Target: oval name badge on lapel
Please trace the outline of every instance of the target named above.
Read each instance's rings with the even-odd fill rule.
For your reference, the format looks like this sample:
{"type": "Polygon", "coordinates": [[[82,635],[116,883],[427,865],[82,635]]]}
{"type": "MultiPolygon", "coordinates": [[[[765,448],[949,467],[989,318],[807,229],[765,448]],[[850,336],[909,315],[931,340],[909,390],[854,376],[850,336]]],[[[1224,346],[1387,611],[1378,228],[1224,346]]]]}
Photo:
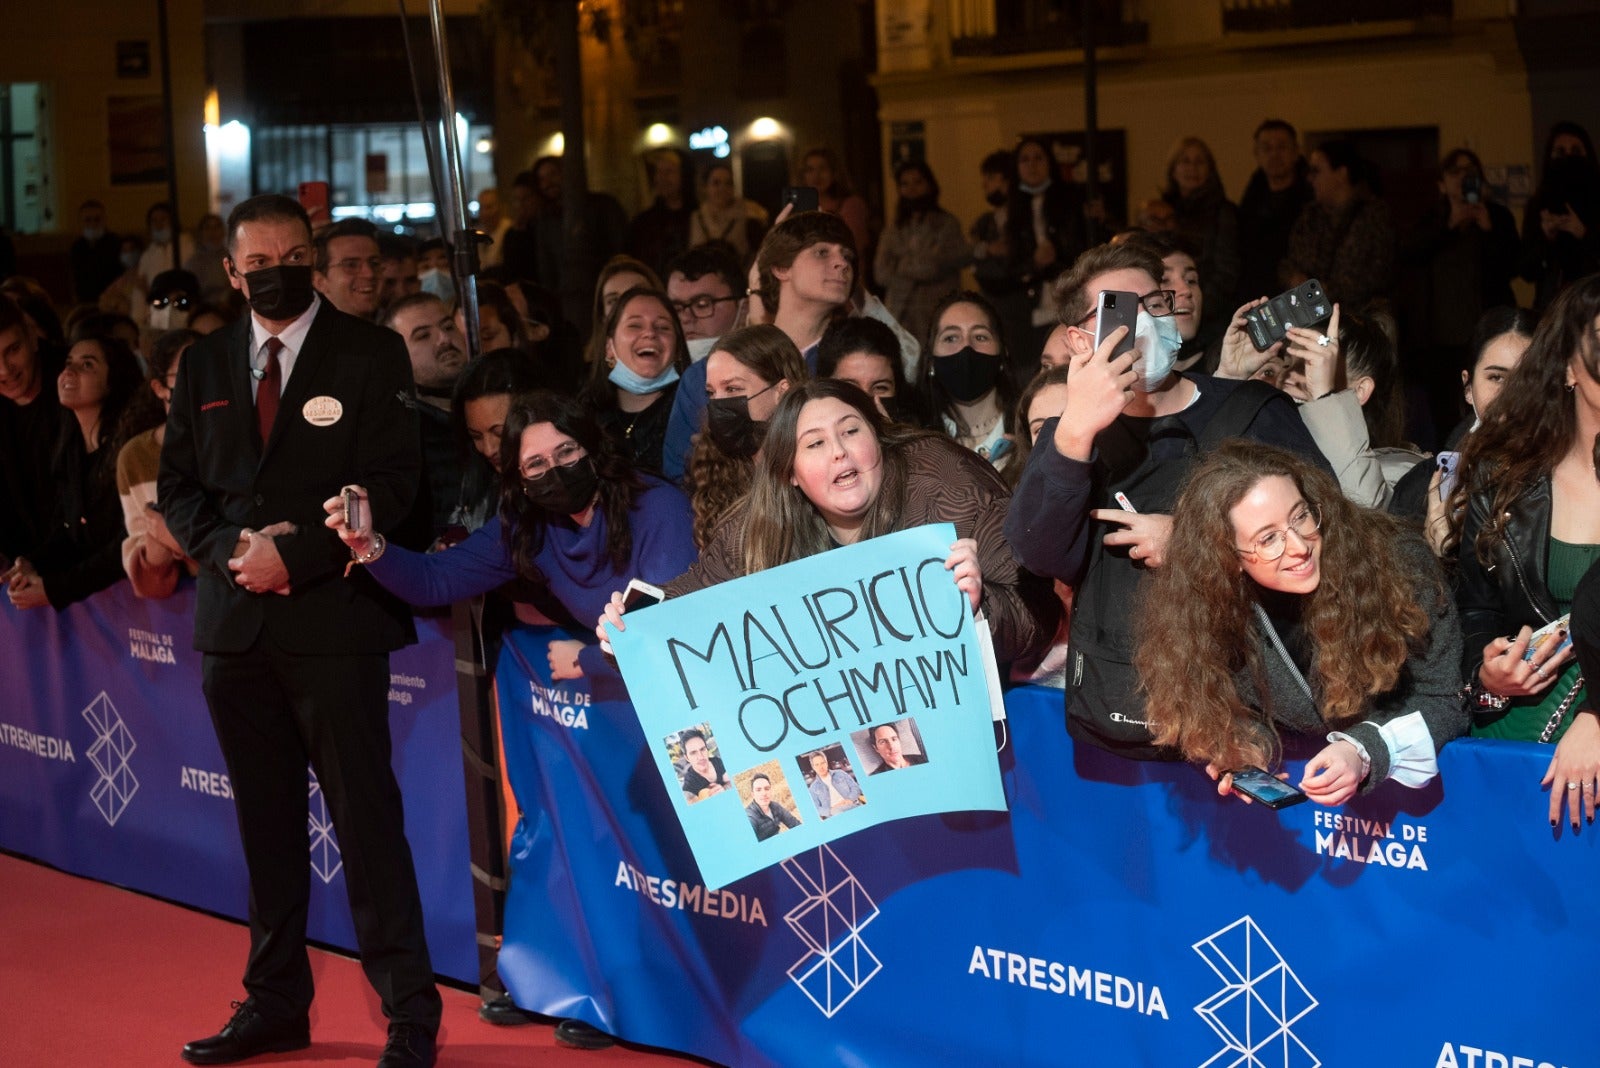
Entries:
{"type": "Polygon", "coordinates": [[[302,413],[307,422],[318,427],[325,427],[333,425],[342,417],[343,411],[342,402],[331,396],[323,395],[309,399],[303,406],[302,413]]]}

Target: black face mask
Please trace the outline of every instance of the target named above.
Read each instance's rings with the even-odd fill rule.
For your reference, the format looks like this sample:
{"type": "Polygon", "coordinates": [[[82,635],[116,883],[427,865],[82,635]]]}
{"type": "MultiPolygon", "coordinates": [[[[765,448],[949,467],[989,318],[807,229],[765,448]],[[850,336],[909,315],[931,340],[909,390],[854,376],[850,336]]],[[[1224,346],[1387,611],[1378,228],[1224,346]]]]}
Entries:
{"type": "Polygon", "coordinates": [[[949,396],[958,403],[973,403],[995,387],[1001,365],[1001,356],[978,353],[972,346],[968,345],[954,354],[933,357],[932,374],[949,396]]]}
{"type": "Polygon", "coordinates": [[[312,283],[312,268],[307,265],[278,265],[258,269],[242,275],[249,291],[248,303],[255,313],[266,320],[280,322],[296,319],[311,306],[315,293],[312,283]]]}
{"type": "Polygon", "coordinates": [[[598,476],[591,457],[585,456],[569,466],[556,466],[536,478],[523,478],[523,492],[534,506],[552,515],[564,517],[580,513],[585,510],[593,499],[598,485],[598,476]]]}
{"type": "Polygon", "coordinates": [[[998,207],[1004,205],[1008,199],[1008,194],[1003,190],[996,189],[989,192],[985,195],[986,202],[993,207],[998,207]]]}
{"type": "Polygon", "coordinates": [[[937,206],[936,198],[930,193],[919,197],[908,197],[902,198],[902,203],[910,213],[926,213],[934,210],[937,206]]]}
{"type": "MultiPolygon", "coordinates": [[[[756,454],[764,440],[768,424],[754,421],[749,414],[750,395],[734,397],[711,399],[707,402],[707,432],[717,448],[733,458],[746,459],[756,454]]],[[[765,389],[753,396],[764,393],[765,389]]]]}

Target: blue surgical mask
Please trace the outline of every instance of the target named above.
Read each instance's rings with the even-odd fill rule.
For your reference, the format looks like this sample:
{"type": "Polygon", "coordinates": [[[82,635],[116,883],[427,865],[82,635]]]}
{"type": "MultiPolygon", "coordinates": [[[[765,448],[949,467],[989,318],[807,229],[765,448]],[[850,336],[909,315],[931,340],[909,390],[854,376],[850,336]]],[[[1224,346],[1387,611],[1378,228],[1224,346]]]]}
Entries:
{"type": "Polygon", "coordinates": [[[421,290],[436,297],[448,305],[453,306],[456,299],[456,293],[453,281],[449,273],[439,268],[432,268],[422,273],[419,277],[421,290]]]}
{"type": "Polygon", "coordinates": [[[611,383],[633,395],[647,395],[662,390],[678,381],[679,373],[675,366],[670,366],[655,378],[647,379],[631,369],[623,361],[618,360],[609,373],[608,378],[611,383]]]}
{"type": "Polygon", "coordinates": [[[1136,318],[1134,347],[1137,354],[1132,369],[1141,376],[1134,384],[1134,388],[1145,393],[1154,392],[1164,383],[1172,371],[1183,343],[1173,316],[1154,317],[1141,307],[1136,318]]]}

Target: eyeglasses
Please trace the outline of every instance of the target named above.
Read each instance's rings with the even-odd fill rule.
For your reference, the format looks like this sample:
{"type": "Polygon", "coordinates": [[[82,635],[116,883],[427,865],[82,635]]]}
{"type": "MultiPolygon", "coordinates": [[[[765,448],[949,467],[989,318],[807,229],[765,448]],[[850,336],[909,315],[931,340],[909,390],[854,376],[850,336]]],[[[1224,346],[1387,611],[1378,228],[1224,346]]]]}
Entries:
{"type": "Polygon", "coordinates": [[[382,259],[378,257],[370,258],[347,258],[334,262],[331,266],[344,273],[351,274],[357,274],[364,266],[369,268],[375,273],[380,273],[383,265],[382,259]]]}
{"type": "Polygon", "coordinates": [[[1286,551],[1288,534],[1293,533],[1305,544],[1319,538],[1320,512],[1314,505],[1304,503],[1289,519],[1287,527],[1266,531],[1257,536],[1249,549],[1235,549],[1237,553],[1254,555],[1264,562],[1273,562],[1281,558],[1286,551]]]}
{"type": "Polygon", "coordinates": [[[527,479],[535,479],[543,477],[555,467],[570,467],[587,455],[584,447],[575,441],[570,440],[556,447],[550,457],[534,456],[524,461],[521,470],[522,476],[527,479]]]}
{"type": "Polygon", "coordinates": [[[149,299],[150,308],[160,310],[170,306],[184,311],[191,306],[191,300],[189,296],[180,293],[149,299]]]}
{"type": "Polygon", "coordinates": [[[740,299],[738,296],[714,297],[707,295],[701,295],[686,301],[672,301],[672,306],[676,313],[681,317],[687,316],[695,319],[703,319],[713,314],[717,304],[724,302],[734,302],[740,299]]]}
{"type": "MultiPolygon", "coordinates": [[[[1154,317],[1167,317],[1175,314],[1175,291],[1168,289],[1158,289],[1139,297],[1139,302],[1146,312],[1154,317]]],[[[1097,316],[1099,308],[1094,308],[1075,325],[1082,327],[1097,316]]]]}

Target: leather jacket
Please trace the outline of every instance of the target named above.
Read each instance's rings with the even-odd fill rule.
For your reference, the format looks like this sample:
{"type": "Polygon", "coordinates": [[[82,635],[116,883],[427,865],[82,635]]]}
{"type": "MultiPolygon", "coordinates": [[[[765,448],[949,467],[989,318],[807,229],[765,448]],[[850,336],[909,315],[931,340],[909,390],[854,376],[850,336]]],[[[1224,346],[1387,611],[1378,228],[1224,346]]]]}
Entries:
{"type": "Polygon", "coordinates": [[[1463,528],[1455,586],[1464,639],[1463,662],[1466,678],[1475,681],[1485,646],[1496,636],[1515,634],[1524,625],[1538,629],[1561,615],[1547,587],[1546,563],[1550,534],[1551,512],[1551,480],[1546,474],[1510,504],[1503,537],[1495,547],[1489,565],[1479,562],[1474,543],[1492,505],[1492,493],[1480,492],[1470,496],[1463,528]]]}

